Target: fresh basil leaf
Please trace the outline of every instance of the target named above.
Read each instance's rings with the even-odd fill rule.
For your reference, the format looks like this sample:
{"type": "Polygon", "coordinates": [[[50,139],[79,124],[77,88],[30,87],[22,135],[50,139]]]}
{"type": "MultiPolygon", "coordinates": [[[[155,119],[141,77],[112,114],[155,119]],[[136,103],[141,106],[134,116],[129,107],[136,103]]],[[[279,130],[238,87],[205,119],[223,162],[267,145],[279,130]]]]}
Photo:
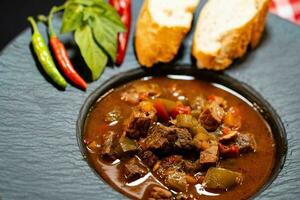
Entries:
{"type": "Polygon", "coordinates": [[[122,27],[122,30],[125,31],[125,28],[123,22],[122,22],[120,17],[115,8],[108,4],[101,4],[101,7],[106,11],[100,16],[102,16],[106,18],[111,21],[114,25],[118,27],[122,27]]]}
{"type": "Polygon", "coordinates": [[[97,42],[105,51],[110,57],[114,62],[116,58],[117,48],[117,40],[118,32],[111,27],[110,25],[106,24],[102,18],[95,18],[93,22],[92,23],[92,28],[94,36],[94,37],[97,42]]]}
{"type": "Polygon", "coordinates": [[[101,16],[98,16],[98,18],[101,22],[103,24],[103,28],[105,29],[112,34],[113,33],[117,34],[120,31],[118,30],[122,27],[119,27],[112,25],[110,20],[105,17],[101,16]]]}
{"type": "Polygon", "coordinates": [[[83,27],[79,28],[75,31],[75,40],[85,61],[87,65],[91,71],[93,80],[97,80],[102,72],[107,63],[107,57],[100,47],[99,47],[95,41],[93,36],[92,31],[89,25],[84,25],[83,27]]]}
{"type": "Polygon", "coordinates": [[[73,31],[80,27],[82,24],[83,12],[84,8],[82,5],[78,4],[65,4],[67,5],[64,11],[62,23],[61,29],[60,31],[62,34],[73,31]]]}
{"type": "Polygon", "coordinates": [[[107,10],[108,7],[110,9],[110,7],[105,6],[103,7],[91,7],[91,9],[90,11],[97,15],[94,17],[96,17],[104,19],[107,23],[107,25],[112,26],[112,28],[116,30],[118,32],[123,32],[125,31],[125,27],[120,17],[114,8],[112,8],[112,10],[107,10]]]}
{"type": "Polygon", "coordinates": [[[103,3],[99,4],[96,4],[92,6],[88,6],[87,8],[91,9],[88,11],[91,11],[96,14],[100,16],[108,18],[111,22],[121,27],[125,27],[124,26],[123,22],[122,22],[120,17],[115,8],[110,5],[107,3],[103,3]]]}
{"type": "Polygon", "coordinates": [[[104,50],[110,57],[112,61],[115,61],[116,57],[117,49],[117,43],[118,37],[117,37],[119,32],[123,31],[123,27],[112,23],[107,17],[103,16],[103,9],[102,9],[98,7],[86,7],[84,13],[91,18],[92,18],[90,25],[91,26],[93,31],[94,37],[97,42],[104,50]]]}
{"type": "Polygon", "coordinates": [[[85,7],[83,13],[83,21],[88,21],[88,19],[92,18],[90,17],[95,17],[94,11],[93,11],[92,7],[85,7]]]}
{"type": "Polygon", "coordinates": [[[119,24],[115,23],[108,18],[104,16],[98,16],[106,25],[111,27],[113,30],[119,33],[121,32],[125,32],[126,30],[126,29],[123,23],[119,24]]]}

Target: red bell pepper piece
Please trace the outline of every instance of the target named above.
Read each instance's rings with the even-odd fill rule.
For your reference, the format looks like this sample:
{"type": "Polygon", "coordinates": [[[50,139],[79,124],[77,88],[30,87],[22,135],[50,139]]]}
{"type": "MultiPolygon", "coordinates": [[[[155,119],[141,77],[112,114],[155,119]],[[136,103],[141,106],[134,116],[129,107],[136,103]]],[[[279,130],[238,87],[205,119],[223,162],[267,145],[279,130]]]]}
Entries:
{"type": "Polygon", "coordinates": [[[220,144],[219,142],[219,149],[220,153],[222,156],[231,157],[236,157],[240,155],[240,150],[238,146],[234,144],[229,146],[230,147],[220,144]]]}
{"type": "Polygon", "coordinates": [[[155,100],[153,105],[157,112],[157,115],[162,121],[167,122],[169,119],[169,115],[166,108],[162,102],[158,100],[155,100]]]}
{"type": "Polygon", "coordinates": [[[171,115],[174,120],[178,114],[190,114],[191,112],[191,108],[188,106],[181,105],[177,105],[171,112],[171,115]]]}

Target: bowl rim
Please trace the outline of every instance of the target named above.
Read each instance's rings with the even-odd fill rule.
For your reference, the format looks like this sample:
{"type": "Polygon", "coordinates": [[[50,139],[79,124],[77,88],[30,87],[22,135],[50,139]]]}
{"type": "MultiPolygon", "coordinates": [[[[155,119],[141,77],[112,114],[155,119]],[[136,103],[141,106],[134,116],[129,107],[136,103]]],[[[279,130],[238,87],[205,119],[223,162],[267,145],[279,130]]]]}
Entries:
{"type": "MultiPolygon", "coordinates": [[[[178,65],[170,67],[166,65],[159,68],[159,70],[155,69],[148,69],[139,67],[114,75],[105,81],[92,92],[89,95],[85,100],[80,110],[76,124],[76,136],[79,149],[84,159],[91,169],[100,179],[104,183],[110,186],[96,171],[87,159],[87,151],[82,140],[84,133],[85,121],[94,104],[113,90],[113,89],[135,80],[147,77],[157,77],[159,76],[164,77],[168,75],[180,75],[191,76],[198,80],[219,84],[237,93],[252,103],[254,109],[259,112],[270,128],[276,145],[276,155],[275,163],[269,178],[259,190],[250,197],[250,199],[254,199],[260,195],[263,191],[267,190],[278,176],[285,164],[288,148],[288,143],[286,131],[280,117],[270,103],[266,100],[253,88],[249,85],[230,76],[222,72],[218,72],[206,70],[200,70],[196,68],[193,68],[189,65],[178,65]]],[[[118,191],[121,195],[126,196],[120,189],[112,188],[113,190],[118,191]]]]}

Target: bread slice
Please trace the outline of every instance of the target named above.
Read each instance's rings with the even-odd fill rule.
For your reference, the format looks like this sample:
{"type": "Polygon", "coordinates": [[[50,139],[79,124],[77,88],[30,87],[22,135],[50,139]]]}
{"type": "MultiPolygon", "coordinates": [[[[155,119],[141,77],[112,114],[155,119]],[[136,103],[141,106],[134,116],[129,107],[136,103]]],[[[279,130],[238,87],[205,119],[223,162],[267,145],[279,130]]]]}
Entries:
{"type": "Polygon", "coordinates": [[[198,20],[196,30],[194,36],[192,48],[192,54],[197,60],[197,66],[200,68],[204,68],[216,70],[222,70],[229,66],[233,61],[233,59],[240,57],[244,55],[249,44],[253,48],[255,48],[259,42],[264,28],[266,15],[268,10],[269,0],[209,0],[202,10],[198,20]]]}
{"type": "Polygon", "coordinates": [[[190,29],[194,11],[200,1],[201,0],[145,0],[139,15],[136,26],[135,39],[135,48],[137,57],[141,65],[148,67],[150,67],[159,62],[169,62],[174,58],[178,51],[182,41],[187,33],[190,29]]]}

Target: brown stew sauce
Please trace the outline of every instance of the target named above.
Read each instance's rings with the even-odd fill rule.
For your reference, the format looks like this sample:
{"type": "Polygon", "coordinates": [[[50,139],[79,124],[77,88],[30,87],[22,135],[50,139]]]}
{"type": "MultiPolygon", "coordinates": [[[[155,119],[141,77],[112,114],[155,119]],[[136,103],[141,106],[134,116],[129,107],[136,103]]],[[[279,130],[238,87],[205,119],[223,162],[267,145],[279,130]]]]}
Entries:
{"type": "MultiPolygon", "coordinates": [[[[117,160],[110,162],[102,158],[99,153],[103,140],[101,136],[104,132],[113,131],[119,134],[122,134],[126,120],[131,114],[133,105],[121,99],[122,94],[134,85],[145,84],[156,84],[163,90],[161,97],[175,100],[174,92],[178,92],[190,100],[199,95],[208,96],[212,94],[223,98],[227,101],[228,107],[232,106],[238,108],[242,119],[242,125],[239,130],[249,132],[253,134],[256,142],[256,148],[255,152],[246,153],[236,157],[221,159],[218,163],[218,167],[225,168],[243,174],[243,183],[226,190],[210,190],[204,189],[201,184],[190,185],[187,192],[188,199],[205,199],[212,200],[235,199],[248,199],[260,189],[266,182],[270,176],[274,166],[275,156],[275,143],[270,128],[263,118],[255,109],[240,98],[222,89],[216,85],[198,80],[179,80],[163,77],[158,78],[147,78],[134,81],[113,90],[102,97],[94,104],[89,113],[85,123],[84,134],[84,140],[87,150],[87,158],[89,163],[104,180],[115,189],[132,199],[148,199],[150,190],[155,186],[163,188],[168,188],[152,174],[150,170],[146,175],[141,178],[129,183],[125,179],[122,171],[120,165],[123,161],[117,160]],[[116,106],[121,112],[120,118],[116,121],[106,126],[105,118],[107,113],[111,112],[116,106]]],[[[174,195],[177,191],[171,190],[174,195]]]]}

